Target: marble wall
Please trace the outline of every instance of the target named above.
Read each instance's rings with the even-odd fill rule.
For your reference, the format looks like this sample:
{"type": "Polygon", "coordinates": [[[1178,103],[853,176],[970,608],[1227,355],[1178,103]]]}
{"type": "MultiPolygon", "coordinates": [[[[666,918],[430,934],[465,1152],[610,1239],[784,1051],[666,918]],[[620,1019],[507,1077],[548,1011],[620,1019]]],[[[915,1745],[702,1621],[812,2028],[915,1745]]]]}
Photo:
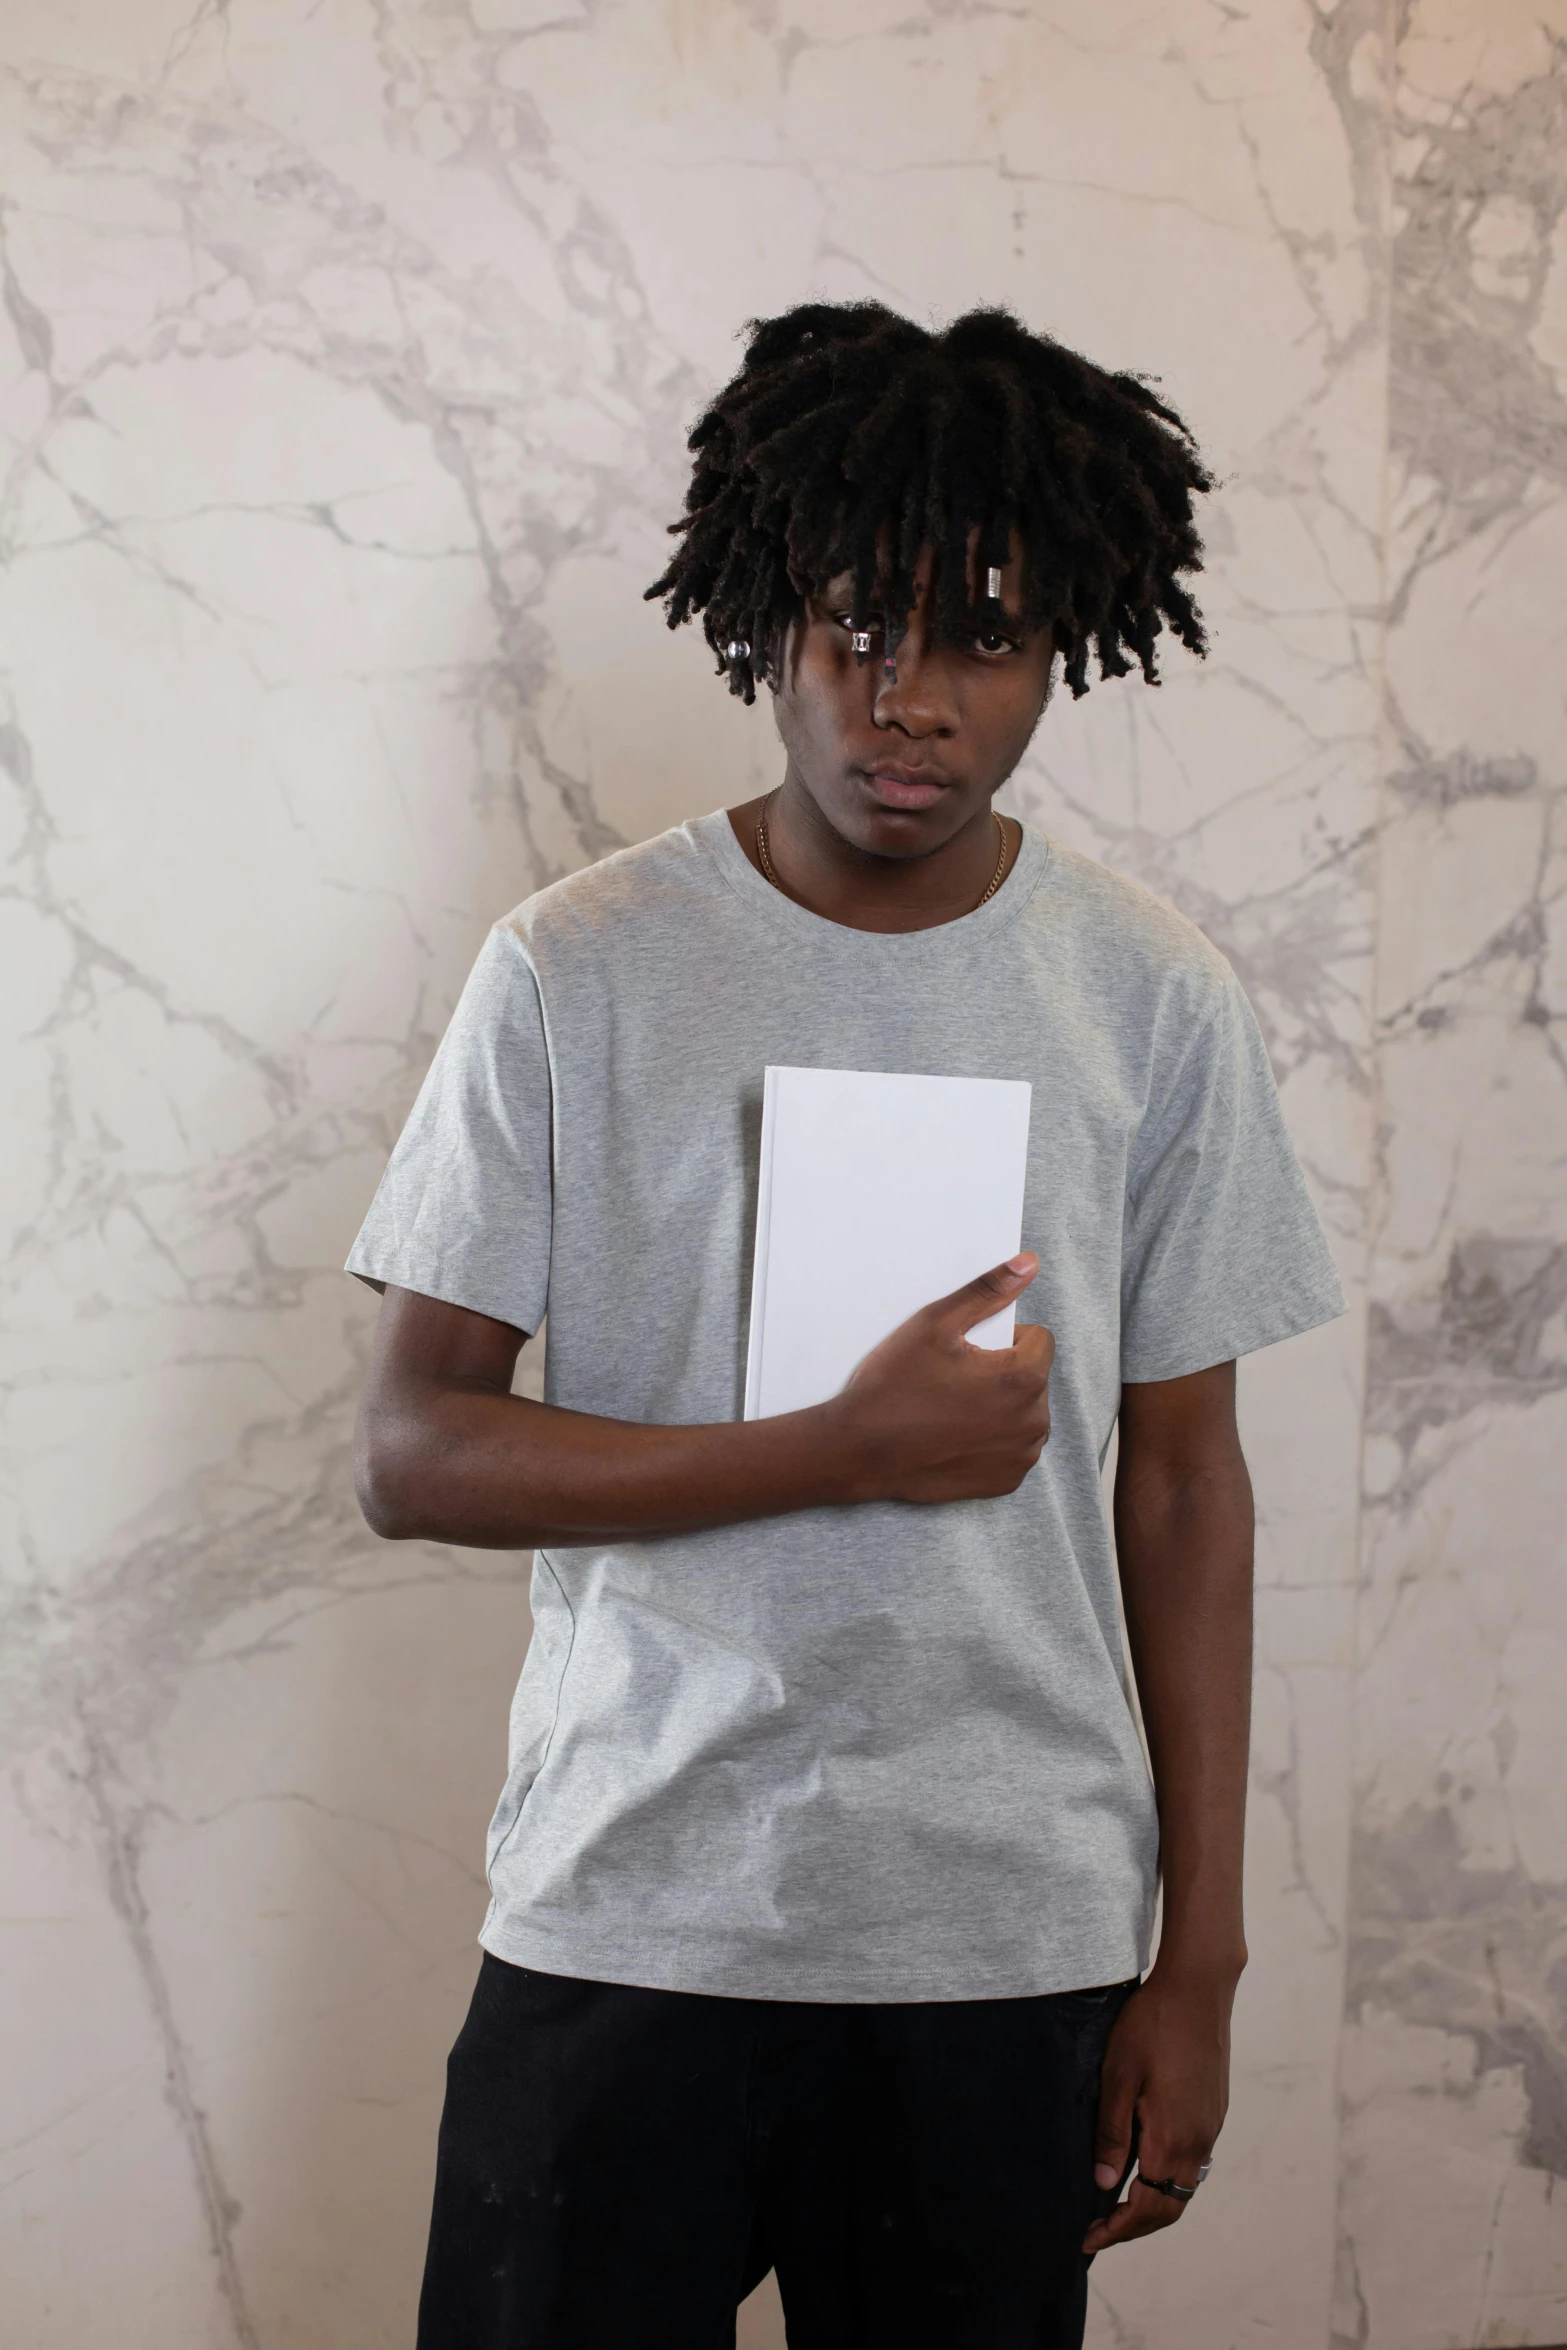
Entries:
{"type": "Polygon", "coordinates": [[[1567,127],[1567,7],[1415,7],[1402,31],[1393,118],[1394,228],[1386,502],[1386,739],[1380,766],[1376,1099],[1346,1996],[1336,2340],[1352,2345],[1567,2341],[1567,1832],[1561,1726],[1567,1667],[1562,1465],[1567,1428],[1567,127]]]}
{"type": "MultiPolygon", "coordinates": [[[[0,842],[6,1072],[4,1709],[0,2333],[19,2350],[388,2350],[408,2340],[444,2055],[472,1981],[481,1845],[527,1624],[522,1560],[374,1542],[356,1517],[345,1455],[372,1307],[336,1269],[487,921],[539,882],[770,777],[776,747],[640,599],[683,489],[683,425],[732,363],[739,322],[804,294],[878,295],[922,314],[998,298],[1107,362],[1158,371],[1224,478],[1211,523],[1213,660],[1054,710],[1015,786],[1017,806],[1180,903],[1232,956],[1252,992],[1357,1311],[1245,1371],[1244,1409],[1263,1517],[1250,1937],[1233,2111],[1213,2180],[1178,2232],[1095,2268],[1097,2350],[1425,2350],[1567,2341],[1567,1849],[1558,1722],[1567,1629],[1558,1563],[1567,1390],[1563,571],[1567,571],[1567,0],[710,0],[9,0],[0,21],[0,842]]],[[[742,2337],[782,2339],[762,2297],[742,2337]]]]}

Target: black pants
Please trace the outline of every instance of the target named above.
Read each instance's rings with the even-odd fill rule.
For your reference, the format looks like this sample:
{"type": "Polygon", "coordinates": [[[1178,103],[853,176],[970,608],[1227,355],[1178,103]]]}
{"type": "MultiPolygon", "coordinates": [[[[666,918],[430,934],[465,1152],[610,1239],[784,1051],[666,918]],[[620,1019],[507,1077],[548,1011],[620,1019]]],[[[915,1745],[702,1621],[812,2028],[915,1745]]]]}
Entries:
{"type": "Polygon", "coordinates": [[[589,1982],[512,1967],[485,1955],[470,2011],[450,2059],[417,2350],[733,2350],[736,2303],[775,2267],[792,2350],[1076,2350],[1083,2337],[1087,2264],[1079,2248],[1090,2221],[1112,2201],[1092,2184],[1092,2137],[1101,2060],[1112,2020],[1134,1985],[1040,1997],[888,2006],[755,2002],[589,1982]]]}

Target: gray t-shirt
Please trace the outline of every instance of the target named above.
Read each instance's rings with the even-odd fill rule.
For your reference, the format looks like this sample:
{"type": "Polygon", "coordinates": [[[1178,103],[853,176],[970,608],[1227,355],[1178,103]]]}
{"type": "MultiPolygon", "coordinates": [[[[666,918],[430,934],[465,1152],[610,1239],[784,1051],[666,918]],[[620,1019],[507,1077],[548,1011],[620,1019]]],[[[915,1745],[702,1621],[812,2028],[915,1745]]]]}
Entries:
{"type": "Polygon", "coordinates": [[[1031,830],[1001,891],[964,919],[913,934],[868,934],[815,917],[761,879],[719,811],[544,889],[493,930],[475,968],[348,1263],[360,1276],[454,1302],[533,1333],[548,1312],[547,1400],[581,1411],[654,1424],[726,1421],[741,1415],[763,1070],[768,1062],[1030,1080],[1033,1105],[1023,1239],[1041,1263],[1019,1313],[1054,1330],[1053,1434],[1041,1462],[1010,1497],[954,1504],[829,1507],[697,1534],[539,1551],[532,1579],[535,1630],[512,1711],[509,1776],[490,1830],[486,1949],[547,1972],[726,1995],[883,2002],[1033,1994],[1122,1980],[1145,1964],[1158,1854],[1153,1795],[1123,1681],[1111,1548],[1099,1478],[1123,1382],[1171,1379],[1309,1328],[1342,1310],[1337,1282],[1283,1125],[1262,1040],[1230,967],[1190,924],[1137,887],[1031,830]]]}

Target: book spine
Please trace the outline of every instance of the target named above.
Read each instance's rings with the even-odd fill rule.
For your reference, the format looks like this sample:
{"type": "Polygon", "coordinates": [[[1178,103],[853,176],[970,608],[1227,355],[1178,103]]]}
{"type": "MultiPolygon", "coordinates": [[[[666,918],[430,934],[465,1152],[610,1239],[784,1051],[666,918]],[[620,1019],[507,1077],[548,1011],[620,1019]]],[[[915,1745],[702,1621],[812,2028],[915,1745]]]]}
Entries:
{"type": "Polygon", "coordinates": [[[769,1066],[765,1071],[752,1282],[743,1417],[749,1420],[762,1416],[760,1406],[772,1187],[772,1163],[778,1070],[769,1066]]]}

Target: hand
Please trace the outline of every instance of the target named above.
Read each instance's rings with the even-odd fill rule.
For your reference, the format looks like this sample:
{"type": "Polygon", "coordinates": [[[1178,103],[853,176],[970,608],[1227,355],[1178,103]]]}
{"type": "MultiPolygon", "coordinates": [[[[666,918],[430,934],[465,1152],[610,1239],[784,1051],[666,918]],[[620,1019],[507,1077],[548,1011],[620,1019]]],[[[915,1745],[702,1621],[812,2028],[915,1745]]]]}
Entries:
{"type": "Polygon", "coordinates": [[[1183,2201],[1156,2191],[1147,2181],[1172,2177],[1181,2185],[1195,2187],[1199,2165],[1209,2159],[1227,2110],[1230,2018],[1235,1983],[1220,1975],[1164,1976],[1157,1964],[1142,1987],[1128,2000],[1111,2032],[1103,2065],[1095,2146],[1095,2181],[1105,2191],[1117,2186],[1130,2158],[1136,2116],[1138,2172],[1125,2199],[1089,2229],[1082,2248],[1090,2255],[1173,2225],[1187,2207],[1183,2201]]]}
{"type": "Polygon", "coordinates": [[[966,1332],[1018,1297],[1038,1273],[1038,1259],[1027,1251],[913,1315],[863,1360],[841,1396],[821,1408],[834,1418],[855,1467],[855,1498],[932,1503],[997,1496],[1013,1492],[1039,1458],[1050,1431],[1048,1379],[1054,1352],[1054,1337],[1042,1327],[1021,1326],[1010,1349],[988,1349],[969,1344],[966,1332]]]}

